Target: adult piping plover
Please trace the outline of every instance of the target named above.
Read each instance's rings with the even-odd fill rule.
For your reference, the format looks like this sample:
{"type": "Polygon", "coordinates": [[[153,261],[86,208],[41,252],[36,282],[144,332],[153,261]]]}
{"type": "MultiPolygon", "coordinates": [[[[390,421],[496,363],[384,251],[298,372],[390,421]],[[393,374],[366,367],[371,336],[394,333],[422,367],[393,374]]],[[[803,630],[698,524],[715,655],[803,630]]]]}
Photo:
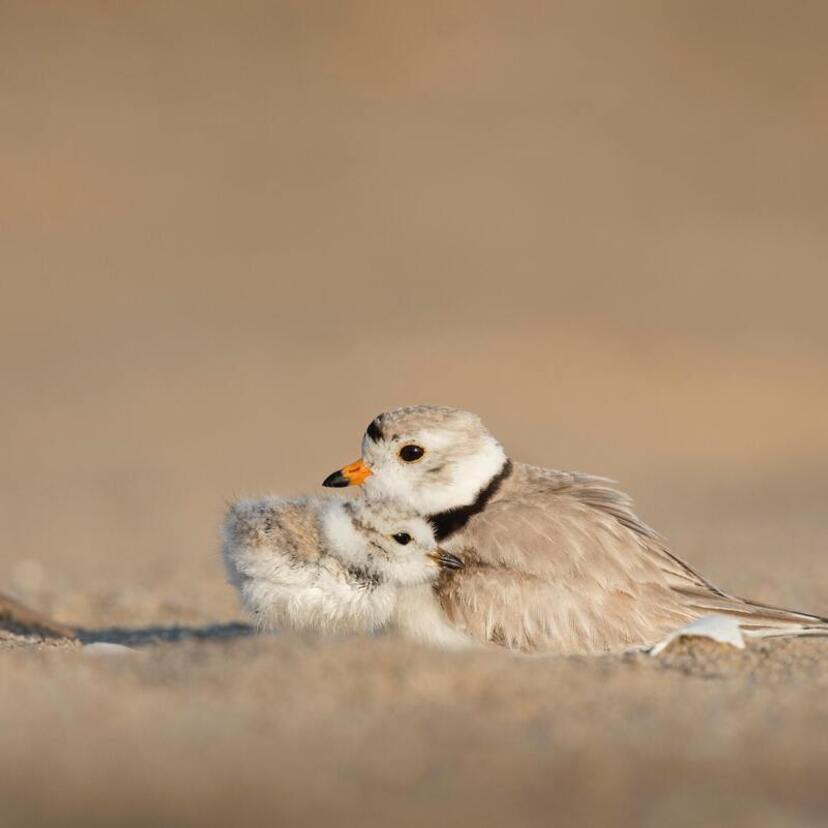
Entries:
{"type": "Polygon", "coordinates": [[[231,506],[223,525],[223,555],[230,582],[236,587],[246,608],[254,615],[261,629],[285,627],[330,632],[371,632],[393,626],[410,637],[446,645],[460,645],[473,643],[447,624],[437,602],[432,584],[441,571],[461,565],[455,557],[438,549],[429,522],[400,506],[378,501],[308,497],[296,499],[276,498],[239,502],[231,506]]]}
{"type": "Polygon", "coordinates": [[[653,643],[678,626],[707,615],[725,615],[737,618],[745,634],[757,636],[828,634],[828,619],[758,604],[722,592],[670,551],[661,537],[634,514],[631,499],[604,478],[513,462],[475,414],[444,407],[414,406],[383,413],[371,422],[363,439],[361,459],[327,477],[323,486],[363,485],[366,497],[389,499],[428,517],[440,547],[460,559],[465,566],[442,574],[436,590],[446,619],[459,631],[475,639],[529,652],[586,653],[613,652],[653,643]]]}

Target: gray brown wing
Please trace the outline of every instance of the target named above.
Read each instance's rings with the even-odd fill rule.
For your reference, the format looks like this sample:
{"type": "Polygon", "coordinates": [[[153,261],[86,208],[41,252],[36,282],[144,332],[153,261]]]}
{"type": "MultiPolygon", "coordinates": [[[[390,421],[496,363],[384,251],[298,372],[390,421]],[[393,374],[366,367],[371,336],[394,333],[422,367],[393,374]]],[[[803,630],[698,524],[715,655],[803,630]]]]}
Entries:
{"type": "Polygon", "coordinates": [[[545,499],[519,503],[499,501],[469,523],[458,543],[462,548],[448,547],[466,562],[464,570],[442,578],[438,594],[445,613],[456,626],[474,638],[525,651],[570,652],[604,652],[621,650],[631,645],[650,642],[694,617],[671,596],[668,578],[694,585],[698,583],[673,559],[660,557],[648,544],[612,518],[566,498],[554,503],[545,499]]]}
{"type": "Polygon", "coordinates": [[[607,652],[655,642],[676,627],[700,617],[717,613],[737,616],[743,625],[761,634],[764,629],[798,631],[805,625],[822,625],[824,619],[744,602],[719,590],[668,550],[661,538],[637,519],[621,495],[614,499],[602,491],[575,494],[571,491],[517,501],[512,499],[496,502],[469,523],[464,532],[448,549],[466,561],[464,570],[442,578],[438,594],[447,617],[459,628],[476,639],[526,651],[567,652],[607,652]]]}

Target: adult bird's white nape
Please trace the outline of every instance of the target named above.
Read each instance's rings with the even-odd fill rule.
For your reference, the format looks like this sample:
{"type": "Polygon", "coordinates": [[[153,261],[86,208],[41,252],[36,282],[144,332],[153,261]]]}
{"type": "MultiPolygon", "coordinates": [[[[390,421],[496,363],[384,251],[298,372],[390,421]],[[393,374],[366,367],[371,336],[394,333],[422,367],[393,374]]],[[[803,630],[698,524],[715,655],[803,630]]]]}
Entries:
{"type": "Polygon", "coordinates": [[[461,565],[457,559],[438,548],[430,524],[410,510],[389,502],[306,497],[297,499],[273,498],[233,503],[223,523],[223,555],[230,583],[236,587],[243,603],[262,629],[292,628],[331,632],[372,632],[391,626],[414,638],[440,643],[463,644],[464,638],[445,624],[430,585],[442,570],[461,565]]]}
{"type": "Polygon", "coordinates": [[[443,574],[435,588],[446,620],[458,631],[477,640],[527,652],[600,653],[653,644],[674,628],[710,614],[736,617],[747,636],[828,635],[828,619],[742,600],[717,588],[669,550],[664,540],[634,513],[631,499],[602,477],[537,467],[512,461],[475,414],[444,407],[413,406],[382,413],[371,422],[363,438],[361,459],[327,477],[323,486],[363,485],[367,498],[388,498],[427,517],[440,547],[460,559],[464,566],[443,574]]]}

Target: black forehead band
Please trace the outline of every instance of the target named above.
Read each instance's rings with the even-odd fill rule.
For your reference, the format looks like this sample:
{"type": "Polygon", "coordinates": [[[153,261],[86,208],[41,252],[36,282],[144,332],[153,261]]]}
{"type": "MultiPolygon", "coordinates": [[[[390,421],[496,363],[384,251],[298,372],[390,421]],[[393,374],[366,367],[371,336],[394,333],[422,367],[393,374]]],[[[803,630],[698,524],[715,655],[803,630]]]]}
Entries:
{"type": "Polygon", "coordinates": [[[386,439],[381,429],[381,417],[377,417],[370,423],[366,431],[367,436],[375,442],[386,439]]]}

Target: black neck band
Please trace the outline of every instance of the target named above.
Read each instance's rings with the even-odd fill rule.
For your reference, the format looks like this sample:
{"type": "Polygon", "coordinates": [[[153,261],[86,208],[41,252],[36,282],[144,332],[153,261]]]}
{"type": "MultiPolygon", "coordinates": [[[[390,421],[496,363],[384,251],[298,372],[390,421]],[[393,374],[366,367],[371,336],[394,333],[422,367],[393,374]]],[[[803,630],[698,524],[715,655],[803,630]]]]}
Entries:
{"type": "Polygon", "coordinates": [[[492,497],[496,494],[504,480],[509,476],[512,470],[512,462],[507,459],[501,469],[479,493],[471,504],[454,508],[432,515],[428,519],[435,533],[435,539],[439,542],[463,528],[474,515],[483,511],[492,497]]]}

